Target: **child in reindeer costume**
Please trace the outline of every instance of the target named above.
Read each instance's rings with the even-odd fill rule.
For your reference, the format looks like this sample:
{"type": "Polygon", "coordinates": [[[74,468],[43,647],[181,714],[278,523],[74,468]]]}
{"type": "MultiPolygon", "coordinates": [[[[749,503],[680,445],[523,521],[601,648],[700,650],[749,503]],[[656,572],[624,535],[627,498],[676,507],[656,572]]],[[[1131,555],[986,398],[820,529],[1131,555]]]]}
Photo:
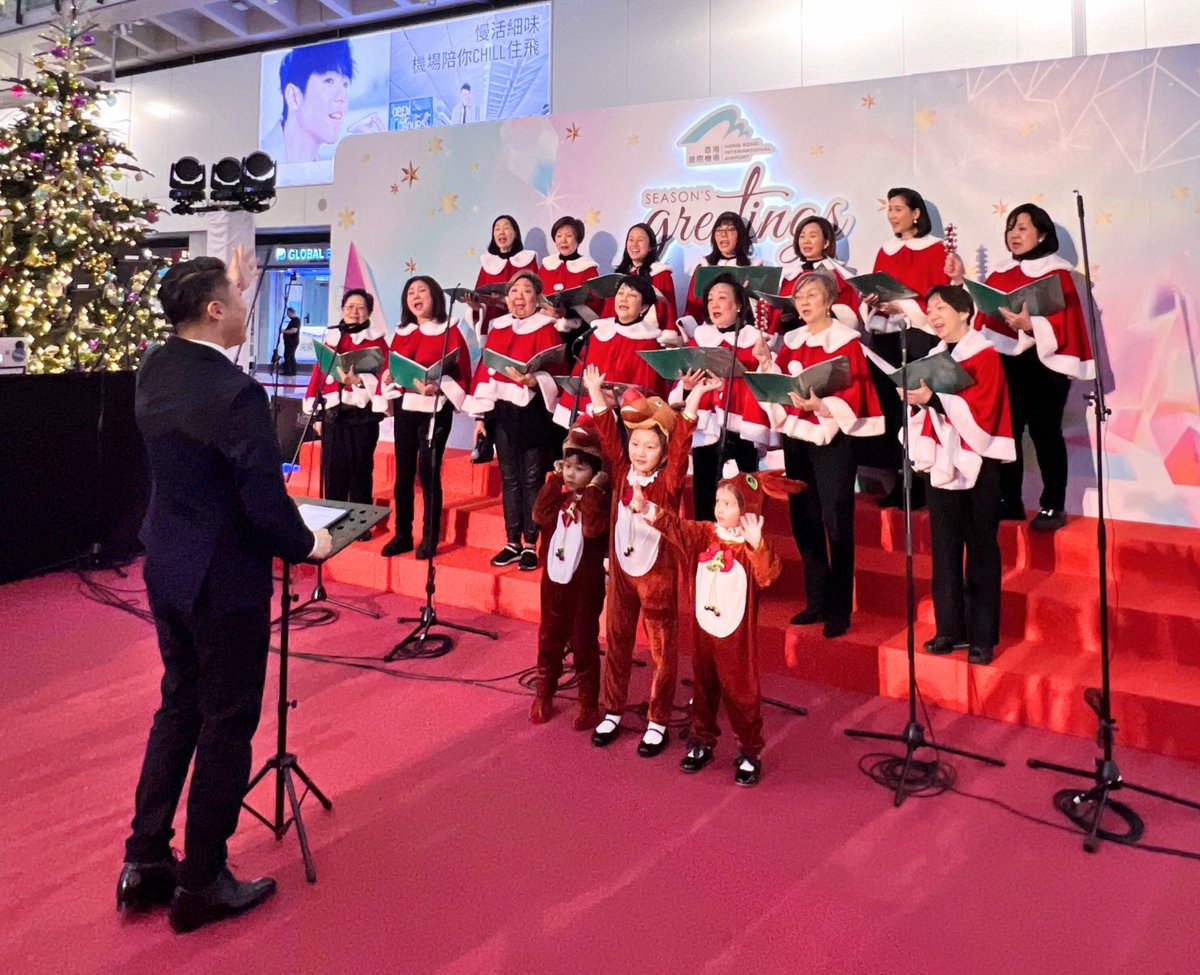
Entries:
{"type": "Polygon", "coordinates": [[[655,757],[667,744],[667,723],[673,704],[677,670],[676,624],[677,606],[677,562],[673,548],[662,543],[660,532],[630,505],[636,488],[640,496],[665,511],[677,512],[686,475],[697,405],[703,395],[720,384],[718,380],[704,380],[692,390],[680,416],[658,396],[645,397],[633,390],[626,391],[620,417],[629,431],[628,445],[623,443],[613,410],[602,386],[604,377],[594,365],[588,365],[583,378],[594,409],[594,421],[613,480],[613,504],[607,604],[607,648],[602,678],[602,695],[605,714],[592,735],[593,745],[605,747],[618,735],[628,693],[630,669],[639,614],[647,636],[654,670],[649,703],[647,729],[638,747],[639,756],[655,757]]]}
{"type": "Polygon", "coordinates": [[[552,700],[563,671],[563,658],[569,642],[578,683],[579,710],[573,725],[576,730],[592,729],[600,719],[598,701],[600,681],[599,620],[605,597],[604,559],[608,551],[609,493],[599,439],[589,415],[582,413],[564,441],[563,454],[539,494],[532,515],[541,532],[543,573],[540,594],[541,605],[535,697],[529,719],[536,724],[546,722],[553,713],[552,700]]]}
{"type": "MultiPolygon", "coordinates": [[[[698,772],[712,759],[719,732],[716,716],[722,697],[740,749],[734,761],[736,784],[752,787],[761,775],[762,726],[756,625],[759,590],[775,582],[783,566],[763,535],[763,496],[783,498],[800,490],[801,485],[774,472],[742,473],[732,469],[718,485],[715,502],[716,523],[681,520],[676,512],[645,504],[645,516],[679,552],[687,575],[694,565],[693,658],[693,698],[688,750],[679,768],[688,773],[698,772]]],[[[635,507],[646,503],[635,497],[635,507]]]]}

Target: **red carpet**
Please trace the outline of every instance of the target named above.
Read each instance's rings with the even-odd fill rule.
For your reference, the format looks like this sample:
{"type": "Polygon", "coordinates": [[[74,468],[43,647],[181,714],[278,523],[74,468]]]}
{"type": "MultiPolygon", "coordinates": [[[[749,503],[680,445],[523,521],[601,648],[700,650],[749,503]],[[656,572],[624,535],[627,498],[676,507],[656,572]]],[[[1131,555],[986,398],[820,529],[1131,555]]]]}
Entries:
{"type": "MultiPolygon", "coordinates": [[[[765,680],[768,695],[810,708],[808,718],[766,709],[765,778],[755,790],[732,785],[731,742],[723,740],[716,763],[693,779],[676,771],[681,745],[652,762],[636,757],[632,732],[605,752],[591,748],[561,717],[537,729],[525,719],[529,698],[510,680],[484,687],[393,679],[383,674],[296,660],[291,743],[305,768],[335,801],[332,812],[304,803],[320,881],[306,885],[293,834],[280,842],[246,815],[231,845],[235,870],[279,878],[277,898],[250,916],[184,936],[173,936],[162,913],[123,924],[113,912],[113,893],[144,739],[157,698],[158,663],[151,628],[128,615],[83,599],[71,574],[0,587],[4,640],[0,821],[1,971],[16,973],[345,973],[583,975],[734,973],[1181,973],[1195,971],[1194,910],[1200,896],[1200,863],[1111,845],[1088,857],[1049,801],[1069,780],[1023,766],[1028,754],[1088,765],[1094,753],[1088,740],[932,709],[933,726],[947,742],[1005,757],[1005,770],[957,762],[961,793],[908,802],[900,810],[855,767],[869,747],[841,735],[847,725],[900,730],[903,703],[773,674],[765,680]]],[[[393,668],[435,677],[495,677],[533,662],[531,624],[445,608],[447,617],[500,627],[502,642],[463,641],[449,657],[393,668]]],[[[379,623],[345,613],[333,626],[298,632],[293,649],[381,656],[400,635],[393,616],[416,606],[411,600],[335,586],[336,593],[386,610],[379,623]]],[[[1122,769],[1135,782],[1200,798],[1196,765],[1122,747],[1122,769]]],[[[1131,797],[1149,825],[1148,842],[1195,847],[1200,815],[1157,800],[1131,797]]],[[[269,700],[256,743],[256,765],[274,744],[274,710],[269,700]]],[[[108,583],[137,589],[137,572],[126,581],[101,573],[108,583]]],[[[646,674],[635,673],[634,701],[644,695],[646,674]]]]}

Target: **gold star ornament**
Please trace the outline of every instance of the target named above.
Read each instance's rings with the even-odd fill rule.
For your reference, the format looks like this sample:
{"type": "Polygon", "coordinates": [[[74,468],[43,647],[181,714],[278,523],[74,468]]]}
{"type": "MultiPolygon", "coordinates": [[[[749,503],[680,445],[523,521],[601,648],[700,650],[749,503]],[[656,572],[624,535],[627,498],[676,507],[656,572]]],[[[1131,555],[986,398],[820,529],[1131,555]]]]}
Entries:
{"type": "Polygon", "coordinates": [[[936,124],[937,116],[937,111],[930,108],[923,108],[914,113],[914,125],[918,130],[927,131],[933,128],[936,124]]]}
{"type": "Polygon", "coordinates": [[[638,144],[640,140],[640,136],[637,134],[630,134],[627,138],[627,144],[631,146],[638,144]]]}
{"type": "Polygon", "coordinates": [[[992,205],[993,215],[1003,215],[1008,212],[1008,207],[1002,200],[992,205]]]}
{"type": "Polygon", "coordinates": [[[445,213],[451,213],[457,211],[457,195],[452,193],[447,193],[442,195],[441,200],[441,210],[445,213]]]}
{"type": "Polygon", "coordinates": [[[584,217],[584,221],[587,227],[591,228],[599,225],[601,211],[593,207],[588,209],[584,217]]]}
{"type": "Polygon", "coordinates": [[[861,107],[869,110],[875,105],[876,101],[872,94],[869,93],[861,98],[861,107]]]}
{"type": "Polygon", "coordinates": [[[402,169],[402,182],[406,183],[411,188],[414,183],[418,180],[419,167],[415,167],[410,159],[408,166],[402,169]]]}
{"type": "Polygon", "coordinates": [[[411,274],[415,273],[416,269],[416,265],[414,261],[410,258],[405,264],[405,268],[407,273],[411,274]]]}
{"type": "Polygon", "coordinates": [[[347,229],[355,225],[355,211],[348,208],[344,208],[339,213],[338,222],[340,228],[347,229]]]}
{"type": "Polygon", "coordinates": [[[814,156],[820,156],[824,154],[824,146],[820,144],[816,144],[810,148],[810,155],[814,156]]]}
{"type": "Polygon", "coordinates": [[[433,154],[440,154],[443,150],[443,143],[441,137],[434,137],[428,145],[428,151],[433,154]]]}
{"type": "Polygon", "coordinates": [[[577,125],[573,124],[566,130],[566,138],[573,142],[579,139],[581,135],[581,131],[577,125]]]}

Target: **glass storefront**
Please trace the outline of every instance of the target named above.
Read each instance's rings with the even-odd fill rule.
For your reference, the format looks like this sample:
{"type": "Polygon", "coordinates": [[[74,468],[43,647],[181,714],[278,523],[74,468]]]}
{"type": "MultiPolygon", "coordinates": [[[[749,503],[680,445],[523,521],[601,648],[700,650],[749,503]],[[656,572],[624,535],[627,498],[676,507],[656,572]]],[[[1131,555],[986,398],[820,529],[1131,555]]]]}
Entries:
{"type": "Polygon", "coordinates": [[[282,345],[279,341],[279,334],[286,321],[285,311],[291,307],[301,320],[301,338],[296,357],[299,363],[314,363],[313,341],[320,339],[326,327],[329,304],[329,246],[324,243],[288,244],[261,245],[258,250],[259,263],[265,268],[257,309],[255,346],[258,368],[269,370],[273,353],[277,348],[282,356],[282,345]]]}

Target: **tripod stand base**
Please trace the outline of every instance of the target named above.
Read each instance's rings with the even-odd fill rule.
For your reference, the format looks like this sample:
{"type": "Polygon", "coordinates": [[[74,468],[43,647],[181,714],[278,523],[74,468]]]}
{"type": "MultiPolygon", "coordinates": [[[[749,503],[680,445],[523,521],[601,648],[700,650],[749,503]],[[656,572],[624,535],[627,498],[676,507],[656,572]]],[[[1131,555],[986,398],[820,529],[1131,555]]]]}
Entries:
{"type": "Polygon", "coordinates": [[[432,627],[440,627],[481,636],[494,640],[499,639],[496,632],[440,620],[434,608],[428,604],[422,608],[420,617],[400,617],[397,622],[404,624],[417,623],[416,627],[399,642],[392,649],[384,658],[387,663],[403,657],[431,657],[440,656],[448,652],[454,646],[454,638],[448,634],[430,633],[432,627]]]}
{"type": "Polygon", "coordinates": [[[271,757],[251,779],[246,789],[247,796],[263,778],[272,771],[276,772],[275,816],[273,821],[268,819],[243,800],[242,806],[262,823],[272,830],[277,840],[281,840],[291,826],[295,826],[305,868],[305,874],[309,883],[316,883],[316,873],[301,813],[301,804],[305,796],[311,792],[327,811],[333,807],[331,802],[301,768],[294,754],[285,752],[271,757]],[[293,777],[298,777],[306,787],[305,795],[298,796],[293,777]],[[291,809],[291,818],[285,818],[283,802],[285,792],[291,809]]]}

